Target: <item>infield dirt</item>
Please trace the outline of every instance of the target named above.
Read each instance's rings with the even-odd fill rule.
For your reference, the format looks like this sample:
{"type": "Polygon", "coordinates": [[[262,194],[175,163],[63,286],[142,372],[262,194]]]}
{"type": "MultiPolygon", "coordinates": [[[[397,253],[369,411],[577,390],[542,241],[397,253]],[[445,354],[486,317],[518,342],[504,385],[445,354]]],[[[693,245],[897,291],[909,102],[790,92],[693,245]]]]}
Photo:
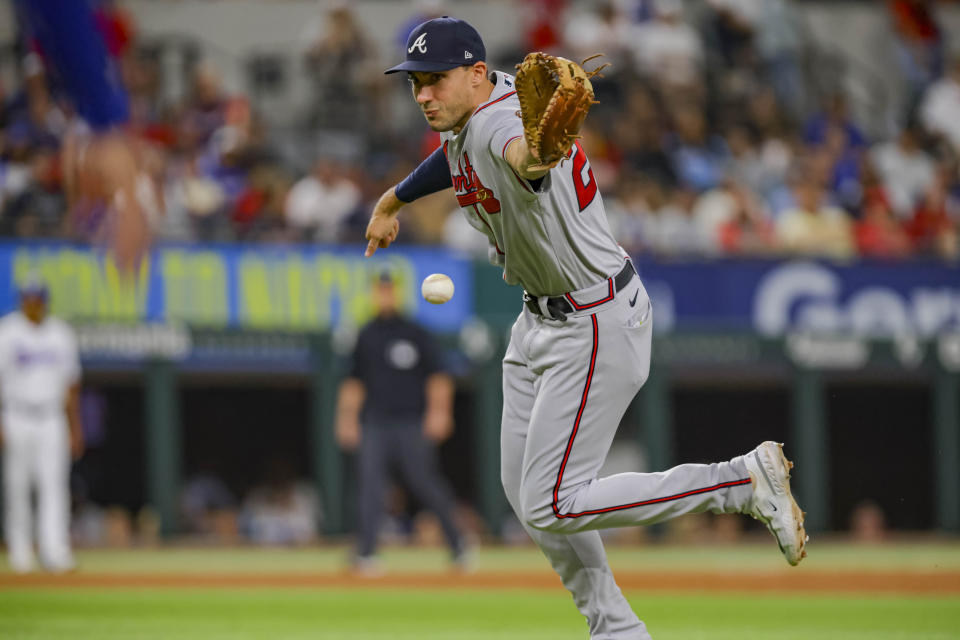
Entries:
{"type": "MultiPolygon", "coordinates": [[[[157,573],[90,573],[78,572],[62,575],[37,574],[27,575],[0,574],[0,588],[50,587],[77,588],[252,588],[378,588],[505,589],[555,589],[561,586],[557,577],[546,572],[498,572],[482,571],[472,574],[403,572],[374,577],[363,577],[350,574],[259,573],[185,574],[157,573]]],[[[712,572],[615,572],[618,583],[624,590],[759,592],[832,592],[928,594],[960,594],[960,572],[854,571],[806,571],[801,567],[790,571],[766,572],[744,572],[731,575],[712,572]]]]}

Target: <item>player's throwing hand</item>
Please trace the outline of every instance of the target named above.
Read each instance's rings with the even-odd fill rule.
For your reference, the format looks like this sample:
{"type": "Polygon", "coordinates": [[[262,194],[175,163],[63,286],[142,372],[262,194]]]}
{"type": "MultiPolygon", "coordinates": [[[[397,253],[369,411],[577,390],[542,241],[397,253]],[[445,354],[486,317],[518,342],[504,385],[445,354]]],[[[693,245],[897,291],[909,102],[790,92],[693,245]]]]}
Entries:
{"type": "Polygon", "coordinates": [[[396,238],[399,231],[399,224],[397,213],[404,203],[397,198],[393,189],[389,189],[381,197],[375,207],[365,233],[368,243],[365,253],[365,257],[371,257],[378,248],[387,248],[396,238]]]}

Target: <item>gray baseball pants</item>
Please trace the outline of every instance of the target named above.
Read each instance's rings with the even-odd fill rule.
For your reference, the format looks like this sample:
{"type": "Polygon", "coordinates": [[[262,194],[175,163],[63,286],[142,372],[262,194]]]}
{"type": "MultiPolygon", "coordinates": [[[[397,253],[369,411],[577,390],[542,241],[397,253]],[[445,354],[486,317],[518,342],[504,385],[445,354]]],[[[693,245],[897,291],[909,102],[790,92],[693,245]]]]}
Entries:
{"type": "Polygon", "coordinates": [[[537,315],[525,308],[515,323],[503,363],[503,410],[501,440],[501,476],[507,499],[529,534],[548,558],[587,621],[592,640],[645,640],[651,637],[616,585],[597,529],[652,524],[686,513],[709,511],[720,513],[742,512],[752,493],[751,481],[742,457],[716,464],[684,464],[659,473],[625,473],[597,478],[627,406],[648,377],[651,355],[652,321],[649,298],[637,276],[611,300],[595,306],[589,303],[608,297],[607,283],[571,294],[582,308],[563,321],[537,315]]]}

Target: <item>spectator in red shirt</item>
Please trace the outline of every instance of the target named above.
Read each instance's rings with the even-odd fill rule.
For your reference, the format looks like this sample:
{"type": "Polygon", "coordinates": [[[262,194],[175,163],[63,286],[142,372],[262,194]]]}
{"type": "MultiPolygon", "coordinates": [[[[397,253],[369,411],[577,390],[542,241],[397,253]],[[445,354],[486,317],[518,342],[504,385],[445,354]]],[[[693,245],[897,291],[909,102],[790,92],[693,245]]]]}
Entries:
{"type": "Polygon", "coordinates": [[[950,196],[948,188],[949,182],[949,168],[941,167],[906,227],[908,233],[920,253],[933,254],[950,259],[956,259],[960,253],[960,204],[950,196]]]}
{"type": "Polygon", "coordinates": [[[531,0],[521,5],[526,9],[525,16],[526,24],[524,38],[527,44],[526,51],[550,51],[561,45],[562,35],[562,22],[566,8],[566,0],[531,0]]]}
{"type": "Polygon", "coordinates": [[[731,218],[719,225],[717,231],[718,241],[723,253],[737,255],[771,255],[778,249],[778,245],[775,227],[756,195],[743,186],[735,182],[730,182],[726,188],[734,204],[731,218]]]}
{"type": "Polygon", "coordinates": [[[888,200],[882,190],[874,190],[865,201],[860,219],[855,226],[854,235],[858,252],[862,257],[899,258],[908,256],[911,251],[910,239],[896,218],[888,200]]]}

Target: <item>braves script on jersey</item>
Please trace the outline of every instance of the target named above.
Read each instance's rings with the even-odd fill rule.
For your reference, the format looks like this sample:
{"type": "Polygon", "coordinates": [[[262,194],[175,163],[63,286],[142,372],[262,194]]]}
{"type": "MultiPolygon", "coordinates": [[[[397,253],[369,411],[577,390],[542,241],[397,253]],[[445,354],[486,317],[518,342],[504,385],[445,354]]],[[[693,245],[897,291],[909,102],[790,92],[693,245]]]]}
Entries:
{"type": "Polygon", "coordinates": [[[504,267],[505,280],[511,284],[520,283],[532,295],[556,295],[590,286],[617,272],[623,264],[624,254],[615,241],[607,223],[596,181],[582,148],[577,144],[563,163],[534,185],[515,174],[504,158],[507,145],[524,134],[518,114],[519,106],[511,75],[494,71],[495,88],[488,101],[479,106],[459,134],[442,133],[443,144],[457,198],[472,226],[485,233],[490,241],[491,261],[504,267]]]}

